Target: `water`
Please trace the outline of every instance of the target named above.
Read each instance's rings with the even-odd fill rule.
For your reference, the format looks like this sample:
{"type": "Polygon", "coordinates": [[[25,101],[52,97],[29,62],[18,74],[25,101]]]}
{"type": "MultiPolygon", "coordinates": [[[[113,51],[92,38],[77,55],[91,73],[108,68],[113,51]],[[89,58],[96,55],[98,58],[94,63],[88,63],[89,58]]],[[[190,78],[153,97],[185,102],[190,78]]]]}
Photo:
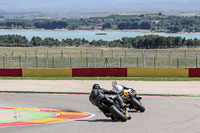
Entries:
{"type": "Polygon", "coordinates": [[[148,35],[155,34],[153,35],[169,36],[177,36],[184,37],[187,39],[193,38],[192,39],[196,38],[200,39],[200,34],[190,33],[191,34],[185,33],[148,33],[132,31],[70,31],[52,30],[0,30],[0,35],[16,34],[20,35],[25,36],[30,40],[33,36],[39,36],[43,38],[50,37],[61,40],[63,39],[70,38],[74,39],[75,38],[85,38],[85,39],[90,41],[94,40],[98,40],[100,39],[109,41],[113,40],[120,39],[123,37],[132,37],[148,35]],[[94,35],[97,33],[105,33],[108,35],[94,35]]]}

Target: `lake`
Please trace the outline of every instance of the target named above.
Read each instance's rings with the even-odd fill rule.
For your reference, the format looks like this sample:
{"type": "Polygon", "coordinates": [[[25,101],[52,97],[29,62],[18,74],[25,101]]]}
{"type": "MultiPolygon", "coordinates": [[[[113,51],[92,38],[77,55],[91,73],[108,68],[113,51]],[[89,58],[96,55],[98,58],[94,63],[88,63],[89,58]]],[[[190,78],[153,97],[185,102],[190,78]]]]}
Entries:
{"type": "Polygon", "coordinates": [[[192,39],[196,38],[200,39],[200,34],[194,33],[154,33],[148,33],[132,31],[73,31],[55,30],[0,30],[0,35],[15,34],[26,36],[29,40],[34,36],[39,36],[43,38],[43,39],[47,37],[52,37],[56,39],[62,40],[63,39],[70,38],[74,39],[75,38],[85,38],[85,39],[90,41],[94,40],[98,40],[100,39],[109,41],[117,39],[121,39],[123,37],[132,37],[148,35],[152,34],[157,35],[166,36],[179,36],[184,37],[187,39],[194,38],[192,39]]]}

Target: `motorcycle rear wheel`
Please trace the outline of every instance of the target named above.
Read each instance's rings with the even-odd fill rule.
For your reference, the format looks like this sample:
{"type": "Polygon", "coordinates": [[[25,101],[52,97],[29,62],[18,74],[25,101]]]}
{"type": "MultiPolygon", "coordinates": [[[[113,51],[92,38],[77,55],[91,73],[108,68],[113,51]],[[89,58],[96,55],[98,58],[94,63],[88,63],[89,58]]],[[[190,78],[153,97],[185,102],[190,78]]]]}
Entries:
{"type": "Polygon", "coordinates": [[[111,112],[116,118],[117,119],[123,122],[126,122],[127,121],[127,117],[122,113],[113,105],[109,107],[109,109],[111,112]]]}

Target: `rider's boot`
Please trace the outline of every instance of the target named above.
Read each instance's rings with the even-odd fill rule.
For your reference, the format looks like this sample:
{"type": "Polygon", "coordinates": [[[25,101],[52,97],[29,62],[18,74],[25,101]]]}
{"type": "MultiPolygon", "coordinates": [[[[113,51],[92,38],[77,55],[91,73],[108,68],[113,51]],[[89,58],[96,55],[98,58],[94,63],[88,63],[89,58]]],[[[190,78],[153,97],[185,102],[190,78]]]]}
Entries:
{"type": "Polygon", "coordinates": [[[127,118],[129,120],[133,118],[129,115],[127,118]]]}
{"type": "Polygon", "coordinates": [[[128,112],[128,108],[126,108],[126,116],[129,121],[131,118],[131,117],[128,112]]]}

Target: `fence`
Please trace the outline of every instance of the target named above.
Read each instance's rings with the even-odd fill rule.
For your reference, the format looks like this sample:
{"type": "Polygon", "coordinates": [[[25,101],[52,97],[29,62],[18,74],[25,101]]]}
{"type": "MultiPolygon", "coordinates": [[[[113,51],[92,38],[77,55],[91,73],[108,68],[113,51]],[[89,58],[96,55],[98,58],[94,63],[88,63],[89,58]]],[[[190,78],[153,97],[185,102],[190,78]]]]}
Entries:
{"type": "Polygon", "coordinates": [[[182,68],[199,68],[199,51],[194,49],[169,49],[171,50],[163,49],[148,50],[134,49],[112,49],[82,48],[83,49],[77,48],[72,49],[62,48],[57,49],[51,48],[46,48],[36,48],[18,49],[0,50],[0,68],[123,68],[182,68]]]}

